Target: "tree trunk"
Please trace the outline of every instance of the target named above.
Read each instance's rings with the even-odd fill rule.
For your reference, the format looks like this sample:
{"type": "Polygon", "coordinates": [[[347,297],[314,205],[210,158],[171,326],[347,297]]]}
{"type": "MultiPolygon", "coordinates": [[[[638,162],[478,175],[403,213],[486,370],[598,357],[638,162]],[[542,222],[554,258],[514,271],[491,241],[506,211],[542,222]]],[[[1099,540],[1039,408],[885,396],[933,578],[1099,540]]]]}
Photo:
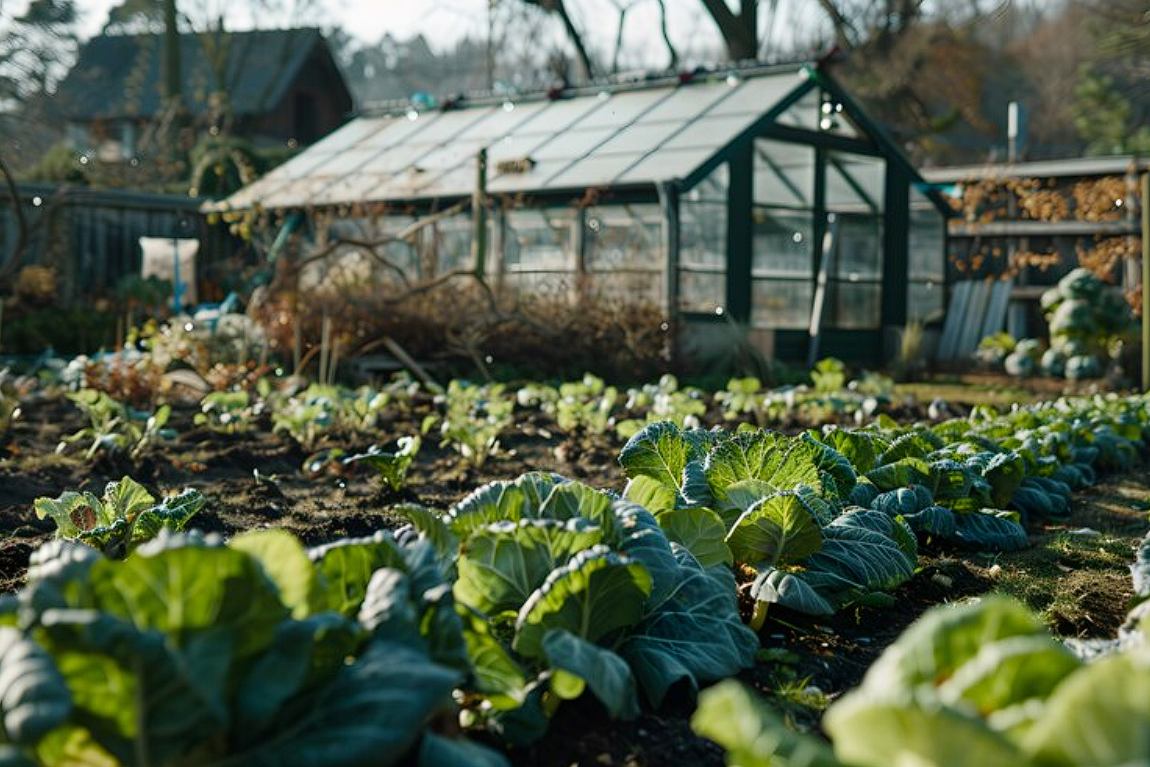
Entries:
{"type": "Polygon", "coordinates": [[[758,58],[758,0],[743,0],[738,14],[732,11],[725,0],[702,0],[703,5],[717,26],[722,37],[729,56],[734,61],[753,60],[758,58]]]}

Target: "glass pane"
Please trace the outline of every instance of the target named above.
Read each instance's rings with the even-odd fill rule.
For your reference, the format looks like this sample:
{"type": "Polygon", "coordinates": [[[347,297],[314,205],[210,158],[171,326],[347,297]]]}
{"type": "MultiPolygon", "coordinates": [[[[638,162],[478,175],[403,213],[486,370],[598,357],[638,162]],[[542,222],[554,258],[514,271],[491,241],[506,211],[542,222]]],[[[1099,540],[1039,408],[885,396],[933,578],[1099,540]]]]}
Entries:
{"type": "Polygon", "coordinates": [[[856,281],[862,279],[878,279],[881,275],[882,238],[881,233],[881,220],[871,216],[839,215],[838,222],[837,247],[835,253],[834,273],[838,278],[848,281],[856,281]]]}
{"type": "Polygon", "coordinates": [[[661,274],[664,257],[663,246],[662,215],[659,206],[652,204],[623,206],[605,206],[589,207],[585,212],[586,231],[584,235],[585,267],[588,271],[641,270],[648,274],[661,274]]]}
{"type": "Polygon", "coordinates": [[[658,103],[668,96],[668,90],[650,90],[618,93],[599,98],[602,105],[582,121],[579,127],[605,127],[616,130],[640,117],[658,103]]]}
{"type": "Polygon", "coordinates": [[[651,122],[669,120],[685,122],[707,112],[709,108],[721,99],[734,95],[734,89],[724,83],[707,83],[681,86],[674,90],[671,94],[645,113],[639,118],[639,122],[651,122]]]}
{"type": "Polygon", "coordinates": [[[883,200],[885,169],[885,161],[879,158],[833,152],[828,155],[826,192],[828,210],[836,212],[881,213],[883,209],[883,200]]]}
{"type": "Polygon", "coordinates": [[[911,193],[911,206],[909,236],[909,272],[911,279],[924,278],[932,278],[941,281],[944,270],[945,224],[941,215],[928,198],[912,186],[911,193]]]}
{"type": "Polygon", "coordinates": [[[662,272],[653,272],[642,274],[625,272],[616,274],[602,273],[593,273],[585,276],[585,284],[589,293],[596,296],[656,306],[661,305],[664,295],[662,272]]]}
{"type": "Polygon", "coordinates": [[[810,212],[777,210],[759,207],[754,210],[753,272],[760,276],[789,276],[808,279],[812,278],[812,220],[810,212]]]}
{"type": "Polygon", "coordinates": [[[688,124],[668,140],[663,146],[666,149],[717,148],[716,143],[741,132],[752,122],[753,117],[746,115],[734,115],[721,117],[702,117],[688,124]]]}
{"type": "Polygon", "coordinates": [[[691,312],[714,313],[716,309],[724,307],[726,302],[726,277],[725,273],[699,272],[691,272],[679,270],[679,308],[683,311],[691,312]]]}
{"type": "Polygon", "coordinates": [[[724,163],[717,168],[690,190],[683,195],[683,202],[694,204],[705,202],[711,202],[726,205],[729,185],[727,167],[724,163]]]}
{"type": "Polygon", "coordinates": [[[508,272],[502,278],[503,285],[516,291],[530,291],[533,298],[540,299],[544,304],[547,300],[558,301],[566,301],[571,298],[574,284],[574,275],[569,272],[508,272]]]}
{"type": "Polygon", "coordinates": [[[832,281],[828,286],[827,309],[823,324],[827,327],[845,329],[870,329],[879,327],[881,315],[881,285],[872,283],[854,283],[838,281],[832,281]]]}
{"type": "Polygon", "coordinates": [[[681,127],[679,123],[667,122],[658,123],[633,125],[619,132],[595,150],[596,155],[602,154],[635,153],[646,153],[663,142],[675,131],[681,127]]]}
{"type": "Polygon", "coordinates": [[[764,279],[755,277],[752,281],[752,325],[757,328],[778,329],[804,329],[809,327],[813,293],[811,280],[764,279]]]}
{"type": "Polygon", "coordinates": [[[471,263],[471,219],[469,214],[461,214],[440,220],[422,230],[420,238],[420,270],[425,277],[440,275],[453,270],[467,268],[471,263]]]}
{"type": "Polygon", "coordinates": [[[755,183],[754,198],[757,204],[782,205],[809,208],[813,202],[815,152],[813,147],[797,144],[759,139],[755,141],[755,183]]]}
{"type": "Polygon", "coordinates": [[[817,88],[811,90],[787,110],[778,118],[778,122],[783,125],[811,130],[818,130],[820,111],[820,96],[817,88]]]}
{"type": "Polygon", "coordinates": [[[573,226],[576,213],[569,209],[510,210],[505,217],[504,252],[504,264],[507,272],[539,271],[572,271],[574,263],[573,250],[573,226]]]}
{"type": "Polygon", "coordinates": [[[601,144],[615,132],[610,129],[596,128],[584,130],[573,130],[558,134],[548,143],[532,152],[531,157],[536,160],[550,160],[559,158],[568,159],[578,158],[589,153],[601,144]]]}
{"type": "Polygon", "coordinates": [[[908,287],[908,319],[923,321],[934,319],[944,311],[944,293],[942,281],[911,282],[908,287]]]}

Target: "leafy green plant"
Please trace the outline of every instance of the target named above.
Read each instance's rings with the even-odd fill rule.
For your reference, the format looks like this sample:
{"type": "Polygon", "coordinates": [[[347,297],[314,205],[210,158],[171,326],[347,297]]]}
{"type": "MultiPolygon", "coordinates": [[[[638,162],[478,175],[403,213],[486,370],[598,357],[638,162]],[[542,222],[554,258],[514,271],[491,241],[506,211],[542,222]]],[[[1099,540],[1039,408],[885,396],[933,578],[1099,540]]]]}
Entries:
{"type": "Polygon", "coordinates": [[[1100,377],[1103,372],[1102,362],[1110,358],[1112,345],[1132,330],[1134,316],[1120,293],[1108,288],[1101,280],[1087,269],[1079,267],[1064,276],[1055,287],[1043,294],[1041,304],[1049,324],[1051,344],[1048,356],[1043,359],[1049,374],[1062,374],[1071,379],[1100,377]]]}
{"type": "Polygon", "coordinates": [[[224,546],[217,538],[186,534],[164,536],[140,547],[125,561],[110,560],[87,548],[61,541],[46,545],[34,553],[25,589],[0,603],[0,676],[21,681],[5,688],[0,752],[11,765],[118,764],[155,766],[276,764],[292,767],[380,765],[505,764],[502,758],[476,744],[428,731],[430,721],[456,711],[451,692],[466,681],[470,668],[451,594],[427,544],[402,545],[388,535],[342,541],[308,552],[284,530],[243,533],[224,546]]]}
{"type": "Polygon", "coordinates": [[[577,431],[594,435],[602,435],[610,428],[619,397],[616,387],[607,386],[603,380],[590,374],[586,374],[581,381],[564,383],[559,388],[559,398],[555,406],[557,424],[563,430],[569,432],[577,431]]]}
{"type": "Polygon", "coordinates": [[[398,399],[409,398],[413,390],[408,383],[398,383],[381,390],[365,387],[354,389],[335,385],[311,384],[304,390],[290,396],[272,395],[269,400],[274,432],[285,432],[306,451],[312,451],[323,436],[332,433],[354,438],[363,437],[374,432],[381,416],[398,399]]]}
{"type": "Polygon", "coordinates": [[[472,468],[481,468],[499,449],[499,438],[512,423],[514,402],[507,394],[503,384],[474,385],[464,381],[452,380],[445,393],[435,398],[446,409],[442,416],[436,415],[427,416],[421,429],[425,434],[438,423],[441,436],[441,446],[452,446],[472,468]]]}
{"type": "Polygon", "coordinates": [[[135,410],[115,400],[103,392],[91,389],[86,389],[67,395],[88,417],[90,425],[64,438],[56,449],[62,453],[70,445],[82,442],[90,442],[85,458],[90,459],[100,452],[112,454],[126,454],[129,459],[136,460],[150,447],[161,442],[170,441],[176,438],[175,430],[166,427],[171,411],[170,406],[162,405],[153,413],[135,410]]]}
{"type": "Polygon", "coordinates": [[[421,439],[418,435],[399,438],[396,452],[386,452],[374,446],[365,453],[357,454],[343,459],[344,464],[364,464],[371,467],[376,472],[381,484],[385,487],[396,492],[402,490],[405,484],[407,471],[421,447],[421,439]]]}
{"type": "Polygon", "coordinates": [[[241,390],[232,392],[213,392],[204,396],[200,403],[200,413],[195,415],[194,422],[198,425],[203,425],[212,431],[225,434],[241,434],[249,431],[258,414],[258,403],[253,403],[249,392],[241,390]]]}
{"type": "Polygon", "coordinates": [[[995,366],[1003,364],[1007,356],[1014,352],[1017,342],[1015,338],[1009,333],[1002,331],[982,338],[979,342],[975,355],[977,359],[989,365],[995,366]]]}
{"type": "Polygon", "coordinates": [[[707,407],[700,390],[693,388],[681,388],[677,378],[670,374],[664,374],[657,383],[628,390],[625,410],[633,414],[641,414],[641,416],[617,421],[616,434],[625,439],[629,439],[649,424],[667,420],[683,428],[694,428],[700,425],[700,418],[706,414],[707,407]]]}
{"type": "Polygon", "coordinates": [[[51,518],[56,525],[57,538],[79,541],[91,546],[112,557],[124,557],[141,544],[154,538],[163,530],[180,532],[205,504],[205,499],[199,491],[189,489],[158,502],[145,488],[127,476],[118,481],[108,483],[101,498],[90,492],[66,491],[57,498],[37,498],[32,508],[39,519],[51,518]]]}
{"type": "Polygon", "coordinates": [[[1150,762],[1150,698],[1144,693],[1150,683],[1150,645],[1136,644],[1085,663],[1047,633],[1038,619],[1017,603],[1001,598],[987,598],[978,602],[933,608],[891,645],[868,671],[861,686],[830,706],[822,723],[833,745],[791,731],[777,714],[763,705],[736,682],[725,682],[705,692],[692,723],[697,732],[721,744],[728,752],[728,764],[744,767],[811,767],[912,765],[946,767],[970,764],[1031,767],[1119,767],[1150,762]]]}
{"type": "Polygon", "coordinates": [[[734,421],[750,416],[759,427],[766,426],[768,421],[765,406],[765,393],[760,379],[753,377],[744,378],[732,378],[727,382],[726,389],[716,392],[715,400],[722,410],[724,419],[728,421],[734,421]]]}
{"type": "Polygon", "coordinates": [[[613,419],[619,400],[618,389],[607,385],[602,379],[588,373],[581,380],[563,383],[558,388],[535,383],[525,385],[516,391],[516,401],[521,407],[538,409],[554,418],[559,428],[567,432],[578,432],[586,434],[599,435],[606,433],[613,424],[613,419]]]}
{"type": "Polygon", "coordinates": [[[810,375],[815,391],[824,394],[837,392],[843,389],[847,382],[845,366],[842,361],[832,357],[828,357],[817,362],[810,375]]]}
{"type": "Polygon", "coordinates": [[[859,481],[850,461],[834,448],[807,436],[795,438],[756,429],[735,434],[681,430],[669,423],[652,424],[629,441],[618,459],[630,481],[623,495],[652,511],[671,537],[703,558],[738,562],[756,574],[749,592],[757,604],[751,627],[761,627],[771,603],[812,614],[829,615],[842,603],[870,599],[903,583],[913,574],[917,551],[914,535],[901,520],[867,509],[844,509],[844,503],[859,481]]]}
{"type": "Polygon", "coordinates": [[[884,595],[913,574],[917,539],[948,539],[984,551],[1010,551],[1029,546],[1023,519],[1058,519],[1068,512],[1071,492],[1091,484],[1099,470],[1128,470],[1146,450],[1149,435],[1146,397],[1065,399],[1015,410],[1003,416],[987,408],[934,426],[901,427],[888,418],[858,431],[829,427],[792,437],[760,430],[720,431],[682,430],[670,423],[655,423],[634,436],[622,450],[619,461],[629,479],[624,495],[655,514],[671,538],[705,560],[738,562],[756,576],[746,587],[756,603],[753,625],[761,624],[771,603],[809,614],[824,615],[849,602],[880,604],[890,600],[884,595]]]}
{"type": "Polygon", "coordinates": [[[673,545],[650,513],[640,507],[554,475],[529,473],[512,482],[495,482],[480,488],[443,515],[415,506],[405,510],[412,522],[456,568],[455,598],[476,620],[465,617],[465,636],[486,703],[477,712],[506,740],[520,744],[540,737],[559,702],[590,692],[614,717],[629,718],[639,713],[640,694],[657,707],[673,685],[684,683],[694,690],[701,683],[732,674],[752,663],[758,640],[739,621],[732,574],[725,565],[708,566],[683,547],[673,545]]]}

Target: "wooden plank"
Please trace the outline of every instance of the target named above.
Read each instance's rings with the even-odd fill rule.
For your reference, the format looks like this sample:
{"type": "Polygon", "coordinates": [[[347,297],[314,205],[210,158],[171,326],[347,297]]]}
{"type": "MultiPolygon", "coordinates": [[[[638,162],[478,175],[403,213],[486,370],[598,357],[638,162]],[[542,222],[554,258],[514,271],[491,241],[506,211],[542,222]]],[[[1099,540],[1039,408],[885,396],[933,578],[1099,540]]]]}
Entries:
{"type": "Polygon", "coordinates": [[[959,220],[951,220],[948,224],[948,233],[952,237],[1001,236],[1076,236],[1105,235],[1109,236],[1137,234],[1137,227],[1130,221],[1056,221],[1002,220],[983,223],[970,222],[959,220]]]}

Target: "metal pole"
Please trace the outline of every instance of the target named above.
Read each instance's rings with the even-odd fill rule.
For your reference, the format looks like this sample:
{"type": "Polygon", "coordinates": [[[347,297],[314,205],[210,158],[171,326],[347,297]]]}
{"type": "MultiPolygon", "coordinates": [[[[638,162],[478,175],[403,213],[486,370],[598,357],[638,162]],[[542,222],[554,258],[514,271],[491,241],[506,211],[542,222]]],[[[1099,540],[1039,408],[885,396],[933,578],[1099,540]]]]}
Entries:
{"type": "Polygon", "coordinates": [[[487,153],[486,148],[481,148],[478,152],[476,158],[476,185],[473,193],[472,208],[472,219],[473,227],[472,248],[473,266],[476,276],[485,280],[487,245],[486,208],[487,165],[487,153]]]}
{"type": "Polygon", "coordinates": [[[1143,391],[1150,390],[1150,172],[1143,174],[1141,180],[1141,198],[1140,202],[1142,217],[1141,240],[1141,309],[1142,331],[1141,366],[1143,391]]]}

